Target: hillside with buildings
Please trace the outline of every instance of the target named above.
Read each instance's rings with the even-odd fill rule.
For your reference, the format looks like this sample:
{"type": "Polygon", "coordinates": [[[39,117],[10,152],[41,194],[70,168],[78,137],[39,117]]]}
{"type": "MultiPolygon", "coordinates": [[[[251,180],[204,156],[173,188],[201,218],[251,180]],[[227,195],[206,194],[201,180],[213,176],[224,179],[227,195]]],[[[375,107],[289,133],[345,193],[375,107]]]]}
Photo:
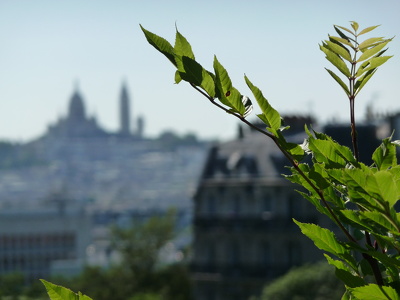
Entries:
{"type": "Polygon", "coordinates": [[[4,141],[0,147],[0,152],[4,154],[0,160],[0,208],[38,206],[53,201],[62,194],[64,200],[89,204],[100,209],[131,209],[140,210],[165,209],[171,206],[186,209],[190,208],[190,197],[194,191],[207,149],[207,143],[199,142],[195,139],[173,140],[165,138],[151,139],[144,137],[144,120],[140,117],[136,118],[135,130],[131,129],[130,101],[126,86],[122,85],[119,104],[120,124],[118,132],[108,132],[99,126],[96,118],[87,116],[84,101],[77,89],[69,100],[67,116],[61,118],[54,124],[50,124],[46,133],[38,139],[26,144],[13,145],[4,141]]]}

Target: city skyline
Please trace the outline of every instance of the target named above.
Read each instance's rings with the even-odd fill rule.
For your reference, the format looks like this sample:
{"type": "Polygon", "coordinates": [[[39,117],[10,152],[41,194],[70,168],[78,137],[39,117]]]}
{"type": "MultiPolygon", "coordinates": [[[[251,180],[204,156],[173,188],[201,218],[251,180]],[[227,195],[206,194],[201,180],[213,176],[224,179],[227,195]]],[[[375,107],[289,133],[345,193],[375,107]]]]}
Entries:
{"type": "MultiPolygon", "coordinates": [[[[173,79],[174,70],[171,64],[147,43],[138,24],[174,43],[175,24],[192,45],[197,58],[207,69],[211,69],[214,53],[231,75],[234,85],[243,93],[252,96],[243,79],[244,72],[262,90],[273,106],[283,113],[313,113],[321,123],[334,119],[347,120],[348,106],[345,95],[323,68],[330,67],[317,45],[330,34],[334,34],[333,24],[348,26],[350,20],[358,21],[361,27],[382,24],[370,36],[399,36],[400,21],[396,13],[400,4],[390,0],[379,10],[374,1],[336,1],[334,6],[314,0],[303,3],[292,1],[281,2],[255,1],[249,3],[172,1],[167,4],[161,1],[149,1],[142,3],[121,0],[117,2],[99,1],[82,3],[74,0],[62,3],[43,0],[33,2],[23,1],[1,1],[0,6],[0,39],[5,42],[0,50],[0,100],[0,140],[29,141],[45,133],[47,126],[66,114],[68,101],[74,91],[76,80],[87,107],[88,115],[95,115],[105,129],[114,131],[119,127],[117,103],[122,83],[125,79],[131,99],[131,117],[142,115],[146,121],[146,136],[154,136],[165,130],[173,130],[180,134],[194,132],[202,138],[219,138],[227,140],[235,134],[237,126],[234,118],[210,106],[207,100],[183,83],[176,86],[173,79]]],[[[396,37],[389,46],[388,54],[395,56],[380,69],[357,99],[358,119],[362,119],[367,105],[371,104],[376,112],[394,112],[399,110],[397,84],[400,73],[400,43],[396,37]]]]}

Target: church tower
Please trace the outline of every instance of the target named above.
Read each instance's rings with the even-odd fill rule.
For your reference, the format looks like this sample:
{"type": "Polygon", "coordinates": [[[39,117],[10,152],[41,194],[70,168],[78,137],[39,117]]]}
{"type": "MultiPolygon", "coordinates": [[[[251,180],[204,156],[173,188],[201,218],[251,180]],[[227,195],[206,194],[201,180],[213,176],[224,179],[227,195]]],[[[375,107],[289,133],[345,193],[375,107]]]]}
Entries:
{"type": "Polygon", "coordinates": [[[124,82],[122,86],[120,97],[120,101],[119,105],[120,113],[119,115],[120,125],[119,133],[124,136],[128,136],[131,135],[130,122],[130,101],[125,82],[124,82]]]}

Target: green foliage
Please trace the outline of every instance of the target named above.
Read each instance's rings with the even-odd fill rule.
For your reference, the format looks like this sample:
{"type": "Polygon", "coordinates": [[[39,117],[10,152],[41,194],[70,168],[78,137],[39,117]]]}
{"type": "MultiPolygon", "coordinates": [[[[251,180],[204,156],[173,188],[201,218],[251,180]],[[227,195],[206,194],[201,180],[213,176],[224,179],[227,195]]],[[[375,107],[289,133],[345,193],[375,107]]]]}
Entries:
{"type": "Polygon", "coordinates": [[[332,267],[323,262],[312,265],[307,265],[293,269],[281,277],[267,284],[263,290],[260,300],[267,300],[271,299],[282,300],[334,300],[339,299],[345,290],[340,281],[337,279],[332,271],[332,267]]]}
{"type": "Polygon", "coordinates": [[[345,92],[350,102],[350,119],[353,150],[339,144],[327,135],[305,128],[308,137],[302,145],[287,142],[283,133],[289,127],[284,127],[282,118],[258,88],[245,76],[245,81],[252,92],[262,112],[258,117],[267,125],[264,131],[246,120],[251,111],[251,101],[234,87],[226,70],[214,56],[213,73],[204,69],[196,60],[189,42],[177,30],[174,48],[166,40],[141,27],[149,43],[168,58],[177,69],[175,76],[176,83],[186,81],[210,101],[214,105],[273,140],[291,164],[291,174],[287,179],[302,186],[307,191],[300,193],[316,207],[318,211],[328,216],[337,226],[340,233],[339,238],[329,229],[313,224],[296,223],[304,234],[314,241],[315,245],[326,253],[327,262],[334,266],[336,276],[341,279],[347,289],[343,299],[397,299],[400,292],[399,270],[400,264],[400,218],[394,207],[400,197],[400,168],[397,164],[396,149],[400,142],[386,138],[373,154],[373,165],[368,166],[359,161],[359,157],[354,108],[355,98],[381,65],[392,57],[383,55],[388,49],[384,49],[391,40],[380,37],[373,37],[360,41],[359,37],[374,30],[378,26],[373,26],[360,30],[357,22],[351,21],[351,29],[335,25],[334,28],[338,36],[330,36],[320,46],[327,59],[339,72],[339,75],[327,68],[327,71],[345,92]],[[303,160],[305,156],[311,157],[307,160],[303,160]]]}
{"type": "Polygon", "coordinates": [[[0,276],[0,299],[7,296],[11,299],[17,299],[17,297],[23,293],[23,291],[24,277],[22,273],[11,273],[9,274],[0,276]]]}
{"type": "MultiPolygon", "coordinates": [[[[87,266],[78,277],[69,280],[54,279],[57,283],[76,291],[80,291],[96,300],[118,300],[143,299],[156,300],[160,299],[167,300],[190,300],[191,288],[187,267],[182,264],[174,264],[161,267],[158,263],[158,255],[161,248],[174,237],[175,212],[171,210],[163,217],[154,217],[127,227],[113,227],[111,233],[112,245],[120,254],[122,260],[106,269],[87,266]]],[[[60,297],[68,296],[72,293],[60,288],[55,289],[60,297]]]]}
{"type": "Polygon", "coordinates": [[[79,292],[78,294],[77,294],[66,288],[49,282],[44,280],[41,280],[42,282],[45,286],[49,296],[51,300],[91,300],[91,298],[79,292]]]}

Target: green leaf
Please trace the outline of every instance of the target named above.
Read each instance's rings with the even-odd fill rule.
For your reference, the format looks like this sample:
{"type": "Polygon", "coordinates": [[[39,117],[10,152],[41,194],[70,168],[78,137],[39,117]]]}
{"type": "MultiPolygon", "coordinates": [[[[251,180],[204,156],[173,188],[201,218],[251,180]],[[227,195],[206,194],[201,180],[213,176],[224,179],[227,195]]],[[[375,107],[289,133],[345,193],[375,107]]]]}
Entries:
{"type": "Polygon", "coordinates": [[[339,33],[337,28],[339,28],[346,31],[351,34],[354,35],[354,32],[349,29],[342,26],[336,25],[334,25],[334,27],[338,33],[339,33]]]}
{"type": "Polygon", "coordinates": [[[370,38],[364,41],[358,45],[358,47],[362,52],[362,50],[370,47],[376,43],[379,42],[383,41],[383,37],[377,37],[373,38],[370,38]]]}
{"type": "Polygon", "coordinates": [[[380,26],[381,25],[377,25],[375,26],[371,26],[364,29],[358,34],[358,36],[369,32],[380,26]]]}
{"type": "Polygon", "coordinates": [[[372,156],[372,158],[374,161],[376,165],[379,170],[384,170],[397,165],[396,151],[396,147],[392,142],[391,144],[390,138],[387,138],[383,140],[381,145],[375,150],[372,156]]]}
{"type": "Polygon", "coordinates": [[[396,291],[396,290],[391,287],[387,286],[379,286],[375,284],[370,284],[365,286],[353,288],[349,288],[350,291],[352,295],[353,296],[357,299],[368,300],[399,300],[400,298],[399,294],[396,291]]]}
{"type": "Polygon", "coordinates": [[[179,56],[185,56],[195,60],[195,57],[190,44],[184,36],[177,30],[176,31],[176,36],[174,50],[175,54],[179,56]]]}
{"type": "Polygon", "coordinates": [[[388,40],[387,42],[381,43],[375,46],[368,49],[362,53],[362,55],[358,58],[357,62],[360,62],[365,60],[371,57],[376,54],[384,48],[389,42],[388,40]]]}
{"type": "Polygon", "coordinates": [[[352,48],[353,49],[355,49],[354,45],[347,39],[342,37],[340,37],[330,36],[329,38],[337,41],[338,42],[348,46],[352,48]]]}
{"type": "Polygon", "coordinates": [[[182,80],[181,75],[180,77],[180,72],[178,70],[175,72],[175,76],[174,79],[176,84],[179,84],[182,80]]]}
{"type": "Polygon", "coordinates": [[[357,77],[370,70],[376,69],[378,67],[383,64],[389,59],[393,56],[381,56],[379,57],[374,57],[367,61],[362,64],[358,69],[356,73],[356,77],[357,77]]]}
{"type": "Polygon", "coordinates": [[[350,92],[348,86],[343,82],[339,76],[338,76],[332,71],[326,68],[325,68],[328,72],[342,88],[345,92],[348,97],[350,94],[350,92]]]}
{"type": "Polygon", "coordinates": [[[300,228],[303,234],[310,238],[319,249],[326,251],[342,259],[343,259],[353,267],[357,264],[354,259],[351,255],[349,251],[337,240],[333,232],[329,230],[314,224],[305,223],[301,223],[295,220],[294,221],[300,228]]]}
{"type": "Polygon", "coordinates": [[[336,54],[340,56],[351,63],[352,60],[351,56],[348,50],[340,45],[334,42],[329,41],[325,41],[327,48],[336,54]]]}
{"type": "Polygon", "coordinates": [[[170,60],[173,65],[177,66],[175,59],[174,49],[170,43],[168,41],[161,37],[147,30],[140,25],[141,28],[144,33],[147,40],[153,47],[163,54],[170,60]]]}
{"type": "Polygon", "coordinates": [[[269,127],[274,130],[278,130],[281,126],[282,124],[282,120],[280,114],[270,105],[268,101],[263,95],[260,89],[252,84],[246,75],[245,79],[246,83],[252,92],[262,112],[262,114],[263,118],[261,118],[266,124],[269,127]]]}
{"type": "Polygon", "coordinates": [[[214,61],[213,65],[216,77],[215,78],[216,88],[221,92],[219,99],[222,103],[234,109],[234,112],[244,115],[246,109],[242,101],[242,96],[237,89],[232,86],[231,80],[225,68],[221,65],[216,56],[214,56],[214,61]]]}
{"type": "Polygon", "coordinates": [[[347,147],[341,145],[329,138],[324,140],[320,139],[310,138],[308,140],[308,147],[312,152],[315,159],[319,162],[325,163],[327,168],[336,168],[345,167],[349,163],[355,165],[359,165],[355,159],[351,150],[347,147]]]}
{"type": "Polygon", "coordinates": [[[364,74],[364,76],[357,80],[355,84],[355,91],[356,91],[355,95],[359,95],[358,94],[370,79],[374,75],[377,70],[376,68],[371,70],[370,70],[364,74]]]}
{"type": "Polygon", "coordinates": [[[91,298],[87,296],[80,293],[78,294],[75,293],[69,289],[66,288],[58,285],[56,285],[45,280],[41,279],[41,281],[44,285],[51,300],[92,300],[91,298]]]}
{"type": "Polygon", "coordinates": [[[358,30],[359,26],[359,24],[357,22],[353,21],[351,21],[351,25],[355,32],[358,30]]]}
{"type": "MultiPolygon", "coordinates": [[[[204,89],[210,97],[215,97],[215,89],[214,80],[210,74],[210,73],[205,70],[201,65],[194,60],[188,57],[184,56],[181,59],[181,61],[183,70],[179,70],[179,75],[181,79],[200,87],[204,89]]],[[[175,79],[177,78],[175,75],[175,79]]]]}
{"type": "Polygon", "coordinates": [[[366,184],[365,188],[368,193],[378,201],[381,199],[389,203],[390,206],[394,206],[399,199],[400,194],[398,188],[398,186],[395,181],[393,176],[394,175],[387,171],[379,171],[371,175],[368,175],[366,179],[366,184]]]}
{"type": "Polygon", "coordinates": [[[332,63],[335,67],[347,77],[351,77],[351,75],[350,71],[344,61],[336,54],[327,48],[322,46],[320,46],[320,48],[326,55],[326,59],[332,63]]]}
{"type": "Polygon", "coordinates": [[[328,263],[334,266],[335,266],[335,275],[342,281],[343,281],[346,286],[351,287],[357,287],[365,285],[366,283],[362,278],[353,274],[345,264],[341,261],[335,260],[328,256],[328,255],[324,254],[324,255],[328,261],[328,263]]]}

